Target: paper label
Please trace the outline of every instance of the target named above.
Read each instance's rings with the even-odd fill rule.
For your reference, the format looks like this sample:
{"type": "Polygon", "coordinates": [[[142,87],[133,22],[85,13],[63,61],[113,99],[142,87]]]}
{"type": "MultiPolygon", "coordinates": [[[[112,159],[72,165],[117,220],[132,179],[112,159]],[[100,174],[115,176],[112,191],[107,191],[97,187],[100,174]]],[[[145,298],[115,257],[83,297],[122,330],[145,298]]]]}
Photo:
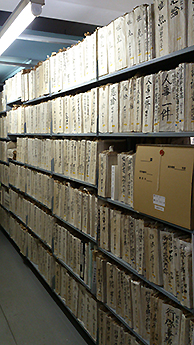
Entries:
{"type": "Polygon", "coordinates": [[[155,209],[160,211],[164,212],[164,208],[160,206],[156,205],[155,204],[155,209]]]}
{"type": "Polygon", "coordinates": [[[158,195],[153,194],[153,203],[158,205],[161,206],[165,207],[165,197],[158,195]]]}

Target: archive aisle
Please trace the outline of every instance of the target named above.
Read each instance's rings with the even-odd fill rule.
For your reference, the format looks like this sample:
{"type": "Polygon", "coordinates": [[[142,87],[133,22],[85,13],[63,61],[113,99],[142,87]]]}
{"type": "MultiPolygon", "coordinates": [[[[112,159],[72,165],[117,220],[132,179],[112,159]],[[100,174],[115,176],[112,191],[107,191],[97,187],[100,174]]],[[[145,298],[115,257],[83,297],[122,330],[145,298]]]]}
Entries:
{"type": "Polygon", "coordinates": [[[159,216],[154,216],[136,208],[134,183],[137,173],[135,168],[137,159],[136,144],[156,145],[162,158],[168,145],[186,147],[193,135],[194,81],[193,41],[194,21],[192,15],[194,7],[192,1],[188,1],[188,13],[183,2],[178,7],[165,1],[155,1],[154,5],[142,5],[86,37],[83,41],[68,49],[63,49],[32,69],[23,71],[6,81],[2,96],[0,156],[1,202],[0,213],[1,225],[16,243],[20,250],[37,268],[40,274],[86,331],[91,340],[98,345],[119,344],[148,344],[152,345],[171,344],[192,344],[194,325],[192,267],[192,245],[193,227],[165,220],[160,214],[164,211],[165,201],[156,195],[154,204],[159,216]]]}

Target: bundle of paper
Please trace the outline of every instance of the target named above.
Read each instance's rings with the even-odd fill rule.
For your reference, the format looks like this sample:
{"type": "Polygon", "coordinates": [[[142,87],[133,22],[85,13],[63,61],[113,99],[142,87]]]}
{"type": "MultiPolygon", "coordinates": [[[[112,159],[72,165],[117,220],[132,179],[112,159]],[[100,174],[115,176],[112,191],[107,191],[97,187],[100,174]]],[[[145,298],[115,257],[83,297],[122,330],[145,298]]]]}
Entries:
{"type": "Polygon", "coordinates": [[[108,71],[109,73],[113,73],[116,69],[115,51],[115,30],[114,21],[112,21],[109,25],[108,24],[106,28],[107,38],[107,45],[108,63],[108,71]]]}
{"type": "Polygon", "coordinates": [[[120,239],[121,233],[121,224],[122,226],[121,219],[121,212],[116,210],[112,210],[111,208],[110,213],[110,251],[115,255],[119,257],[121,256],[121,237],[120,239]]]}
{"type": "Polygon", "coordinates": [[[107,60],[108,62],[107,55],[108,57],[107,50],[107,26],[98,29],[98,31],[97,36],[98,34],[98,74],[99,76],[106,75],[108,72],[108,65],[107,60]]]}
{"type": "Polygon", "coordinates": [[[29,76],[30,70],[23,70],[21,76],[21,100],[24,102],[29,100],[29,76]]]}
{"type": "Polygon", "coordinates": [[[111,133],[118,133],[119,131],[119,83],[115,83],[117,84],[110,84],[109,87],[109,94],[108,101],[109,99],[108,110],[109,115],[108,118],[108,132],[111,133]]]}
{"type": "Polygon", "coordinates": [[[142,304],[141,313],[141,328],[140,333],[145,340],[150,341],[150,335],[151,331],[150,327],[151,317],[151,297],[153,293],[153,290],[146,286],[142,285],[141,286],[141,306],[142,304]]]}
{"type": "Polygon", "coordinates": [[[137,6],[133,11],[134,15],[134,33],[135,53],[135,63],[137,64],[148,60],[148,36],[147,15],[147,5],[142,4],[144,5],[137,6]]]}
{"type": "Polygon", "coordinates": [[[148,250],[145,250],[146,273],[146,275],[147,279],[153,282],[158,285],[162,285],[163,284],[162,273],[161,252],[160,254],[160,227],[156,224],[148,224],[150,225],[145,225],[144,230],[145,228],[145,248],[148,250]]]}
{"type": "Polygon", "coordinates": [[[194,6],[193,1],[189,0],[191,1],[188,1],[188,22],[187,20],[188,29],[187,36],[188,34],[187,40],[188,38],[188,46],[190,46],[194,45],[194,6]]]}
{"type": "MultiPolygon", "coordinates": [[[[92,80],[92,79],[96,78],[96,69],[97,49],[97,31],[95,31],[92,35],[86,34],[86,37],[82,43],[84,51],[82,57],[84,65],[84,80],[81,80],[81,82],[86,81],[92,80]],[[85,57],[83,60],[83,56],[85,57]]],[[[76,65],[78,61],[78,58],[76,55],[76,65]]],[[[77,46],[75,46],[76,48],[77,51],[77,46]]]]}
{"type": "Polygon", "coordinates": [[[145,220],[137,218],[139,219],[135,219],[134,223],[135,227],[135,236],[136,254],[135,262],[136,264],[136,269],[139,274],[145,275],[146,268],[145,263],[145,236],[144,221],[145,220]]]}
{"type": "Polygon", "coordinates": [[[106,303],[106,293],[107,289],[106,284],[106,265],[107,261],[106,258],[101,255],[97,255],[96,262],[96,295],[98,300],[103,302],[106,303]]]}
{"type": "Polygon", "coordinates": [[[119,70],[124,68],[127,67],[126,45],[126,38],[125,21],[125,17],[123,16],[114,20],[113,25],[114,23],[114,32],[115,38],[114,36],[115,44],[115,66],[116,70],[119,70]]]}
{"type": "Polygon", "coordinates": [[[135,50],[134,33],[135,28],[134,23],[134,11],[130,11],[132,12],[128,13],[124,16],[125,20],[125,24],[126,40],[126,50],[127,62],[127,66],[130,67],[137,63],[136,62],[135,58],[136,58],[135,50]]]}
{"type": "Polygon", "coordinates": [[[170,41],[169,43],[170,38],[169,25],[168,6],[168,2],[169,1],[165,0],[161,2],[160,0],[156,0],[154,1],[155,21],[155,35],[156,53],[156,57],[158,57],[166,55],[169,53],[169,47],[170,41]]]}
{"type": "Polygon", "coordinates": [[[100,247],[104,249],[109,250],[110,246],[110,210],[107,206],[101,205],[100,207],[99,205],[100,219],[100,230],[99,241],[100,247]]]}
{"type": "Polygon", "coordinates": [[[108,122],[109,116],[109,106],[108,108],[109,102],[109,85],[104,85],[106,86],[101,86],[99,89],[99,128],[99,132],[102,133],[106,133],[108,132],[109,120],[108,122]]]}
{"type": "Polygon", "coordinates": [[[113,309],[116,310],[117,300],[117,289],[116,270],[116,266],[112,264],[109,262],[107,262],[106,267],[106,271],[107,285],[106,283],[107,289],[107,305],[113,309]]]}
{"type": "Polygon", "coordinates": [[[137,281],[132,279],[131,282],[131,289],[132,307],[132,320],[133,328],[136,332],[140,334],[142,325],[141,326],[142,321],[141,304],[140,305],[141,297],[141,285],[140,281],[137,281]]]}
{"type": "Polygon", "coordinates": [[[144,77],[143,96],[143,117],[142,132],[146,133],[150,132],[153,132],[153,121],[154,115],[153,117],[154,111],[154,89],[155,79],[155,75],[152,74],[144,77]]]}
{"type": "Polygon", "coordinates": [[[111,195],[111,182],[110,180],[111,166],[117,164],[117,152],[115,152],[110,149],[110,150],[103,151],[103,152],[99,154],[99,175],[98,194],[101,196],[106,197],[110,197],[111,195]]]}

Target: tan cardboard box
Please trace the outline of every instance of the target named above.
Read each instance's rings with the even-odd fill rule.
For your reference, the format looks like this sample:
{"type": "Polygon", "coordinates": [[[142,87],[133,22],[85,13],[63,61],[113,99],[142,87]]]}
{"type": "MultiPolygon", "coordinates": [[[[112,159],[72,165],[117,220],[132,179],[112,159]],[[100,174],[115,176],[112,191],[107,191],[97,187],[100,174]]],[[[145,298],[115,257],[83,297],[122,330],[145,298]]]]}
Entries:
{"type": "Polygon", "coordinates": [[[180,226],[185,228],[194,229],[193,194],[193,177],[194,151],[192,147],[188,146],[181,147],[179,146],[158,146],[154,145],[147,146],[142,145],[137,147],[135,172],[134,185],[134,209],[138,211],[180,226]]]}

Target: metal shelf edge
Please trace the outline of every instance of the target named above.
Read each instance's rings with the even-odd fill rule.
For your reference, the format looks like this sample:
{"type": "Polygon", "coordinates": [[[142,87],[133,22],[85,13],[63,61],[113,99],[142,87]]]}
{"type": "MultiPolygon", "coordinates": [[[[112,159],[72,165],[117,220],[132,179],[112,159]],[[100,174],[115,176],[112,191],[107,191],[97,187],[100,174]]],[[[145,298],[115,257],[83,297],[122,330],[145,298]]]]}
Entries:
{"type": "Polygon", "coordinates": [[[132,333],[133,333],[133,335],[145,345],[150,345],[149,342],[148,342],[139,335],[134,329],[130,327],[122,317],[117,314],[115,310],[110,307],[105,303],[101,302],[118,320],[132,333]]]}
{"type": "Polygon", "coordinates": [[[122,208],[140,215],[144,217],[146,217],[154,220],[158,222],[162,223],[171,227],[173,227],[182,231],[192,234],[194,232],[191,230],[187,229],[175,224],[167,222],[167,221],[157,218],[147,214],[145,214],[134,209],[128,205],[119,201],[113,200],[109,198],[105,198],[100,196],[98,196],[99,199],[105,202],[107,202],[111,204],[122,208]]]}
{"type": "Polygon", "coordinates": [[[104,254],[109,257],[123,267],[140,279],[156,290],[160,292],[167,297],[173,301],[177,304],[182,308],[194,315],[194,309],[189,308],[181,304],[181,302],[173,295],[164,289],[164,288],[153,283],[146,278],[140,274],[126,262],[122,259],[107,251],[102,248],[99,247],[98,250],[104,254]]]}
{"type": "Polygon", "coordinates": [[[75,226],[68,222],[63,219],[55,214],[52,214],[55,218],[59,220],[74,230],[79,233],[83,236],[87,238],[92,242],[97,245],[97,240],[96,240],[88,234],[75,227],[75,226]]]}

